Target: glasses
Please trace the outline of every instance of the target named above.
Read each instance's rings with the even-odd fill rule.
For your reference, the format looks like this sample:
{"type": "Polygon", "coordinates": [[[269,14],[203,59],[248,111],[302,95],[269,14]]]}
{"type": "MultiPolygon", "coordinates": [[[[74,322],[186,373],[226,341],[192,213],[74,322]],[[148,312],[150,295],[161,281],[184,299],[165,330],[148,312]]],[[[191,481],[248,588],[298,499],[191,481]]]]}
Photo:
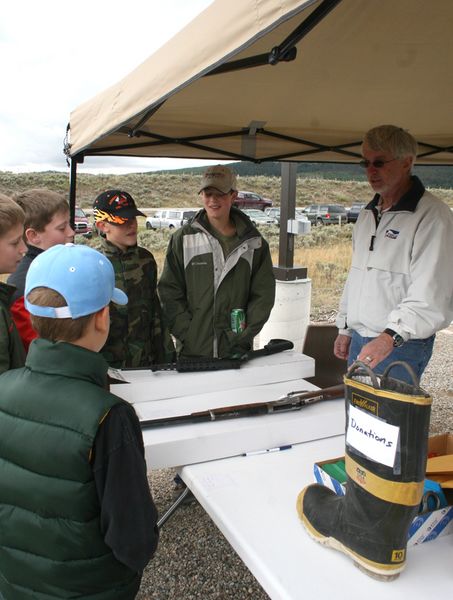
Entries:
{"type": "Polygon", "coordinates": [[[371,166],[378,169],[382,168],[384,165],[390,162],[397,160],[397,158],[396,158],[385,161],[386,160],[378,159],[371,161],[365,159],[360,161],[359,164],[362,168],[366,169],[370,167],[371,166]]]}

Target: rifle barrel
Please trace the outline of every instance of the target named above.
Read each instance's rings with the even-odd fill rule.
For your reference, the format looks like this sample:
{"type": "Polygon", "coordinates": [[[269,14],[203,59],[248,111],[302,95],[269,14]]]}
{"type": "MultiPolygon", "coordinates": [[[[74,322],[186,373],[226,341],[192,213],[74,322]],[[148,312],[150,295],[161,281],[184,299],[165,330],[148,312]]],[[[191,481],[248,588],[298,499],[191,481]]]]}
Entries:
{"type": "Polygon", "coordinates": [[[320,401],[338,398],[344,395],[344,387],[343,384],[322,389],[303,392],[292,392],[285,403],[285,398],[275,401],[238,405],[216,408],[173,417],[168,417],[146,420],[140,422],[142,429],[150,428],[154,428],[191,423],[197,423],[243,417],[258,416],[266,414],[271,414],[275,412],[285,412],[299,410],[308,404],[320,401]]]}

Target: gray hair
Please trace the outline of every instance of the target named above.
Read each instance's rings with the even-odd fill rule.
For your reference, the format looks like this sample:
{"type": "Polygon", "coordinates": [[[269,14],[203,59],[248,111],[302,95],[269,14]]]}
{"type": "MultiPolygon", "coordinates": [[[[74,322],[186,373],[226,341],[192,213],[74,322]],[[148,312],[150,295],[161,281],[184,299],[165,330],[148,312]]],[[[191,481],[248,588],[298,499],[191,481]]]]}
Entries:
{"type": "Polygon", "coordinates": [[[417,154],[417,143],[414,137],[405,130],[399,127],[392,125],[381,125],[371,129],[365,134],[363,142],[367,144],[372,151],[379,151],[390,152],[396,158],[400,159],[410,156],[415,161],[417,154]]]}

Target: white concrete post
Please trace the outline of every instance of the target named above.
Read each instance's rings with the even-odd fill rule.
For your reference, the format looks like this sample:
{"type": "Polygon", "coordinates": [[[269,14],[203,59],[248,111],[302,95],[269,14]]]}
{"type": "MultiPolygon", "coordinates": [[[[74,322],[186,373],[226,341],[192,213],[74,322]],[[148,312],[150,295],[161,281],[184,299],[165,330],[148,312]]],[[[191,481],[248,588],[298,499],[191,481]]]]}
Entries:
{"type": "Polygon", "coordinates": [[[306,330],[309,323],[311,303],[311,278],[288,281],[276,280],[276,296],[274,305],[269,318],[260,333],[255,339],[254,348],[261,348],[268,343],[270,339],[277,338],[291,340],[294,344],[294,349],[299,352],[302,352],[303,343],[305,338],[306,330]]]}

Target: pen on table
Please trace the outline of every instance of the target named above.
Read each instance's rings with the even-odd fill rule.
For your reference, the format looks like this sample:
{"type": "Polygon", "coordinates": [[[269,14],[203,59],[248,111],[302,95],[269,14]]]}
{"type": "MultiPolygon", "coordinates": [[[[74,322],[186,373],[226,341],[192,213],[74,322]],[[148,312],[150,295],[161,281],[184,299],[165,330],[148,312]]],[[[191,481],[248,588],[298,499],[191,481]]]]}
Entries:
{"type": "Polygon", "coordinates": [[[292,445],[284,445],[282,446],[266,449],[242,453],[242,456],[251,456],[269,453],[277,452],[287,450],[292,448],[292,445]]]}

